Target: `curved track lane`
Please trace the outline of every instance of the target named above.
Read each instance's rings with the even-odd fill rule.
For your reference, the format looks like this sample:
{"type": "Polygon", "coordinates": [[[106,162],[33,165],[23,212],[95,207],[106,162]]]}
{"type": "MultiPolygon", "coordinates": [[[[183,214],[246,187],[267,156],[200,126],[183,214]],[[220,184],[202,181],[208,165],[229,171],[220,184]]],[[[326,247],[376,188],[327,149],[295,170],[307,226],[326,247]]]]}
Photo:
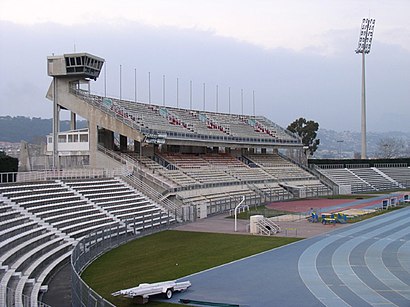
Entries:
{"type": "Polygon", "coordinates": [[[171,301],[176,303],[182,298],[203,301],[236,304],[243,306],[263,307],[270,306],[401,306],[410,306],[410,207],[399,210],[339,229],[327,234],[297,242],[293,244],[272,250],[241,260],[182,278],[181,280],[190,280],[193,286],[182,294],[175,295],[171,301]]]}

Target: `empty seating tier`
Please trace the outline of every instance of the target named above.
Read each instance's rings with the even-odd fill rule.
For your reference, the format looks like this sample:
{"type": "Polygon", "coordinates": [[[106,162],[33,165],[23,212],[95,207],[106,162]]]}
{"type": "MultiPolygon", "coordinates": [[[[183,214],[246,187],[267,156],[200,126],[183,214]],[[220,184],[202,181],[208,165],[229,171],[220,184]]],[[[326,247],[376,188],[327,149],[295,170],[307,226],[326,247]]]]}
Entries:
{"type": "Polygon", "coordinates": [[[154,202],[119,179],[108,178],[99,180],[95,179],[35,182],[27,183],[10,183],[0,185],[0,306],[5,306],[7,301],[16,306],[24,306],[31,299],[31,306],[35,306],[41,292],[47,290],[46,282],[49,275],[58,267],[68,260],[72,249],[78,240],[93,231],[105,226],[115,226],[128,222],[130,231],[148,228],[175,221],[175,218],[154,202]]]}
{"type": "Polygon", "coordinates": [[[102,110],[116,118],[120,117],[122,122],[127,122],[130,126],[143,132],[151,133],[155,132],[168,134],[168,138],[188,138],[205,141],[210,139],[223,140],[221,139],[239,142],[283,143],[301,144],[300,139],[263,116],[256,116],[231,114],[192,110],[129,101],[103,97],[95,95],[85,95],[80,91],[74,93],[81,99],[102,110]]]}
{"type": "MultiPolygon", "coordinates": [[[[1,287],[0,296],[0,306],[6,306],[6,301],[16,306],[23,306],[23,295],[31,296],[37,300],[41,287],[47,275],[63,262],[67,261],[73,247],[73,242],[57,234],[49,227],[40,225],[19,211],[17,206],[0,204],[0,211],[2,215],[2,221],[1,225],[10,225],[0,231],[0,283],[1,287]],[[3,291],[8,288],[12,291],[3,291]],[[36,289],[32,287],[37,284],[36,289]],[[42,280],[38,279],[43,275],[42,280]]],[[[13,189],[2,189],[10,191],[13,189]]]]}
{"type": "Polygon", "coordinates": [[[137,230],[141,229],[144,222],[149,221],[148,224],[157,223],[167,223],[174,220],[173,218],[170,220],[166,211],[158,205],[153,202],[141,193],[128,186],[126,183],[119,179],[112,178],[112,179],[91,180],[73,181],[66,181],[67,186],[74,190],[106,212],[121,221],[138,222],[137,230]]]}

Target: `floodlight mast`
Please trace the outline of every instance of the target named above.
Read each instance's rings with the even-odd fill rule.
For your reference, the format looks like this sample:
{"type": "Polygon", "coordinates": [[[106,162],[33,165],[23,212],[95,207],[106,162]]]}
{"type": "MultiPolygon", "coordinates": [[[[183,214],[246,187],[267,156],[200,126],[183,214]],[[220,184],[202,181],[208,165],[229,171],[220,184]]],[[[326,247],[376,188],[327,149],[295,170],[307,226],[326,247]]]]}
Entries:
{"type": "Polygon", "coordinates": [[[358,47],[354,52],[362,54],[362,81],[361,104],[361,158],[365,160],[367,156],[367,152],[366,133],[366,106],[365,83],[365,54],[371,53],[370,51],[373,35],[375,23],[375,19],[364,18],[362,21],[361,29],[359,38],[358,47]]]}

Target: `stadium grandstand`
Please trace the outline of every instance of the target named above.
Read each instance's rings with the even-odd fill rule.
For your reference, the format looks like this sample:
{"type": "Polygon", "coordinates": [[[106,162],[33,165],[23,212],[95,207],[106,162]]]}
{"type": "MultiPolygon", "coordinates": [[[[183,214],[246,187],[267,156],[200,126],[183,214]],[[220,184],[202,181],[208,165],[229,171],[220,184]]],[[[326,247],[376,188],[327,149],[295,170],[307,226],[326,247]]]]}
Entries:
{"type": "MultiPolygon", "coordinates": [[[[28,171],[0,175],[0,306],[48,306],[41,302],[51,276],[69,260],[74,248],[90,233],[104,228],[113,230],[102,235],[111,239],[137,234],[144,231],[232,210],[244,196],[246,205],[260,205],[275,201],[342,193],[350,193],[407,187],[410,171],[407,165],[372,167],[368,166],[324,165],[308,166],[301,139],[264,116],[240,115],[171,107],[96,95],[90,92],[90,83],[98,78],[104,63],[103,59],[85,52],[47,57],[48,75],[54,78],[46,95],[53,103],[53,133],[47,136],[47,144],[44,156],[30,156],[30,151],[22,151],[24,157],[20,159],[20,168],[28,171]],[[60,112],[64,110],[71,112],[71,130],[59,131],[60,112]],[[76,129],[76,116],[88,120],[88,128],[76,129]]],[[[89,240],[78,248],[82,253],[87,252],[89,240]]]]}

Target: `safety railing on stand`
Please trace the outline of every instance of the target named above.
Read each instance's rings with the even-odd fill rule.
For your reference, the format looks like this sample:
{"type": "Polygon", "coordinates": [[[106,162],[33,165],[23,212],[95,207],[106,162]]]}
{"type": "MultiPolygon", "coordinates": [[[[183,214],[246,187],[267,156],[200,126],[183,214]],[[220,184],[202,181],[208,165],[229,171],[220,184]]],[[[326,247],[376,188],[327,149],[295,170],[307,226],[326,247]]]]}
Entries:
{"type": "Polygon", "coordinates": [[[105,253],[126,243],[150,234],[162,231],[169,228],[169,224],[155,227],[151,227],[150,224],[143,227],[144,231],[138,232],[130,231],[133,227],[132,223],[126,226],[120,226],[113,228],[103,228],[89,234],[80,240],[72,252],[71,258],[72,292],[72,307],[78,307],[89,306],[98,307],[115,306],[97,293],[87,285],[81,277],[82,272],[96,259],[105,253]]]}

